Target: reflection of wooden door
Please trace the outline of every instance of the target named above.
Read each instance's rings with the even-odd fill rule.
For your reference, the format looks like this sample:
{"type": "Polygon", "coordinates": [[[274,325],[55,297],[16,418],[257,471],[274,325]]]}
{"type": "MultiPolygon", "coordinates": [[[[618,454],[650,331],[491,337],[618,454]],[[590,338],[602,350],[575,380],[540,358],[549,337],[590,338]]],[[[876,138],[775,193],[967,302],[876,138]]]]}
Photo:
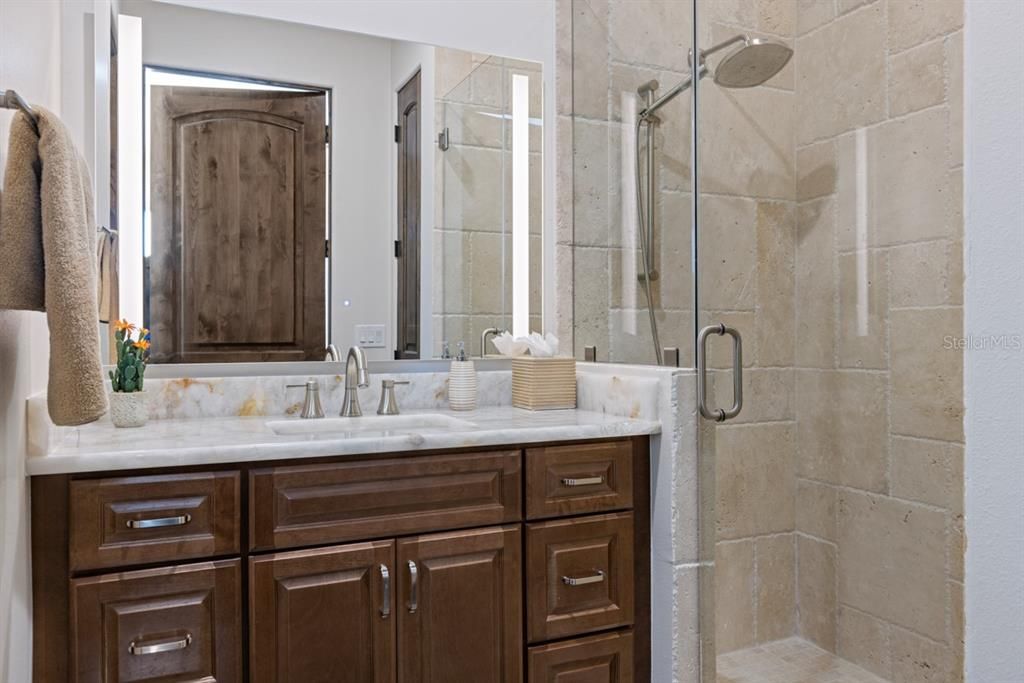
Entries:
{"type": "Polygon", "coordinates": [[[420,357],[419,341],[420,293],[420,72],[419,71],[398,91],[398,123],[396,129],[396,140],[398,144],[397,185],[398,242],[396,249],[398,280],[396,346],[395,359],[416,359],[420,357]]]}
{"type": "Polygon", "coordinates": [[[394,593],[391,588],[394,572],[394,541],[376,541],[317,549],[302,550],[250,558],[250,642],[251,680],[255,683],[393,683],[396,654],[395,643],[394,593]]]}
{"type": "Polygon", "coordinates": [[[322,359],[326,343],[325,316],[326,162],[326,98],[325,93],[156,87],[152,88],[151,160],[152,228],[150,296],[151,358],[158,362],[202,362],[322,359]]]}
{"type": "Polygon", "coordinates": [[[504,526],[403,539],[398,541],[397,566],[400,576],[398,605],[399,670],[398,683],[521,683],[523,663],[521,533],[517,526],[504,526]]]}

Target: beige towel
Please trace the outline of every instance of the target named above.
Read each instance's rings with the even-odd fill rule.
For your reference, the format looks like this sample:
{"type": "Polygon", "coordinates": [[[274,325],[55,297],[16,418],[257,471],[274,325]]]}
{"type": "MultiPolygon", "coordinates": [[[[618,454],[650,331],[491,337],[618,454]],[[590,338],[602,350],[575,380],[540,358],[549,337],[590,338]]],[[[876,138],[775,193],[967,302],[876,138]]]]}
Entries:
{"type": "Polygon", "coordinates": [[[92,196],[88,170],[67,129],[54,114],[36,107],[40,135],[37,139],[24,114],[18,113],[12,122],[0,225],[0,308],[46,311],[50,337],[48,404],[51,419],[58,425],[77,425],[93,421],[105,414],[107,403],[99,352],[99,330],[97,318],[96,246],[92,196]]]}

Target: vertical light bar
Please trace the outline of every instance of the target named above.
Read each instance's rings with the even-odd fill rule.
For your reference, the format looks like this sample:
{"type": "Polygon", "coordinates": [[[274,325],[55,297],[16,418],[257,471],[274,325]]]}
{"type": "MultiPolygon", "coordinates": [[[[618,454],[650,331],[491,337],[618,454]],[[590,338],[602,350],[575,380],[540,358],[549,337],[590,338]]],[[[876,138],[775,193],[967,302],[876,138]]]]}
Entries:
{"type": "Polygon", "coordinates": [[[143,262],[144,210],[143,164],[144,154],[142,38],[141,18],[121,14],[118,18],[118,73],[117,96],[118,122],[118,189],[117,193],[119,238],[118,243],[119,280],[119,315],[137,324],[143,324],[143,262]]]}
{"type": "MultiPolygon", "coordinates": [[[[638,108],[637,95],[635,90],[620,92],[620,109],[622,116],[620,137],[621,163],[622,168],[620,189],[621,203],[621,239],[620,243],[623,247],[621,259],[621,300],[627,302],[636,301],[638,282],[638,260],[637,247],[639,239],[637,181],[637,174],[641,173],[637,163],[637,148],[639,141],[635,133],[638,108]]],[[[624,315],[622,319],[622,333],[634,336],[638,334],[638,323],[639,315],[624,315]]],[[[616,169],[609,169],[613,174],[616,169]]]]}
{"type": "Polygon", "coordinates": [[[529,79],[526,75],[512,74],[512,270],[512,331],[515,336],[529,335],[529,227],[530,210],[529,147],[529,79]]]}

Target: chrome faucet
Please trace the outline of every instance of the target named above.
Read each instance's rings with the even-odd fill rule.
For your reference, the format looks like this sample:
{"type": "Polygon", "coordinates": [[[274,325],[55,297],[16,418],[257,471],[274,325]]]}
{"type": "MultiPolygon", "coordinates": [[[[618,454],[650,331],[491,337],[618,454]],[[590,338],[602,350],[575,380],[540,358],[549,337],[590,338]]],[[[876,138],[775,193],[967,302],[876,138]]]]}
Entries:
{"type": "Polygon", "coordinates": [[[361,347],[353,346],[348,351],[346,363],[344,395],[340,415],[342,417],[357,417],[362,415],[361,409],[358,398],[358,388],[364,388],[369,386],[369,376],[365,353],[361,347]]]}
{"type": "Polygon", "coordinates": [[[341,362],[341,359],[339,351],[336,345],[331,343],[326,346],[325,352],[325,361],[332,362],[341,362]]]}
{"type": "Polygon", "coordinates": [[[498,336],[505,331],[495,327],[491,327],[483,330],[481,334],[481,359],[487,356],[486,344],[489,336],[498,336]]]}
{"type": "Polygon", "coordinates": [[[287,388],[306,388],[303,406],[300,415],[301,419],[316,419],[324,417],[324,412],[322,408],[319,396],[319,381],[311,379],[302,384],[286,385],[287,388]]]}

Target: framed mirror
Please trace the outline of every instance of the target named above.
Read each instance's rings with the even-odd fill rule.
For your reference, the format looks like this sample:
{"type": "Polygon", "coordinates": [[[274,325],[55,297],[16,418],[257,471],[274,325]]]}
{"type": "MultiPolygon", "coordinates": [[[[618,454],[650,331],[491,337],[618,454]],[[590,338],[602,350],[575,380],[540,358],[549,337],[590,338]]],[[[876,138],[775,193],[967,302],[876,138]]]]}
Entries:
{"type": "Polygon", "coordinates": [[[551,179],[546,167],[553,136],[545,124],[553,109],[547,70],[553,62],[553,37],[515,39],[508,31],[544,20],[544,3],[498,3],[512,24],[479,23],[487,29],[459,34],[426,10],[446,3],[333,3],[308,17],[290,11],[288,22],[276,16],[295,3],[181,2],[121,0],[117,25],[115,160],[117,223],[117,314],[151,330],[151,362],[167,364],[323,360],[358,344],[372,360],[433,359],[462,342],[471,356],[495,352],[483,339],[485,331],[508,330],[521,334],[544,330],[544,273],[551,179]]]}

